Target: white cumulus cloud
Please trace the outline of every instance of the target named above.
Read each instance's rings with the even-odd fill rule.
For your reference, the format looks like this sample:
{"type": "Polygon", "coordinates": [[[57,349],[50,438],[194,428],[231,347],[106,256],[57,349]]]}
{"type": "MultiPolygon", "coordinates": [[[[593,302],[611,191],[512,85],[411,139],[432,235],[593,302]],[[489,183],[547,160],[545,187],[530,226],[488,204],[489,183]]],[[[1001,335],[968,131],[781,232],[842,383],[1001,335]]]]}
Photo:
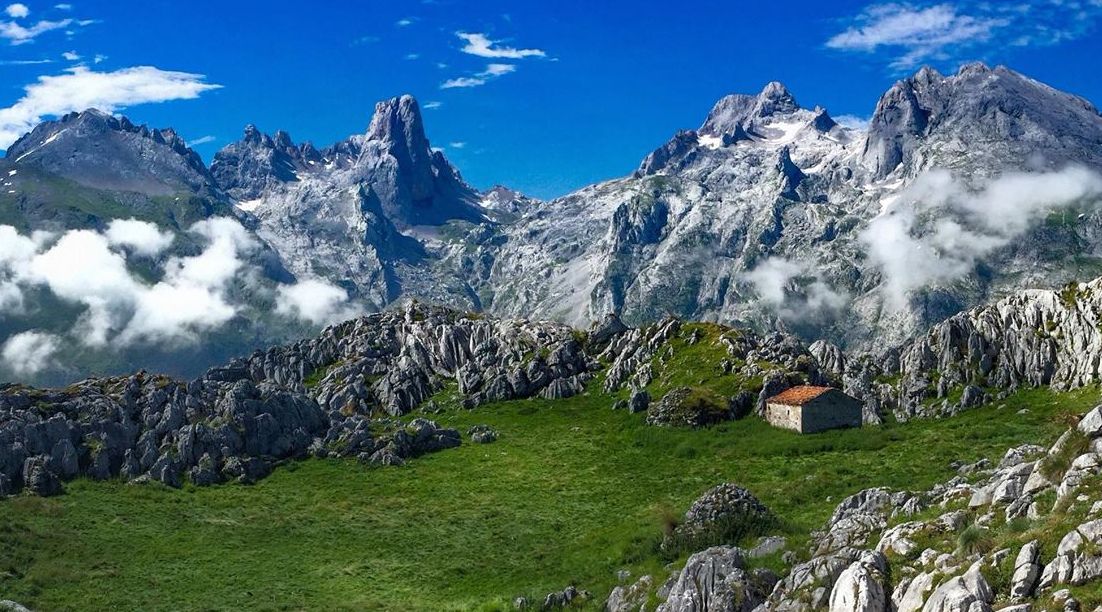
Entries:
{"type": "Polygon", "coordinates": [[[134,105],[182,99],[194,99],[204,92],[222,87],[204,81],[204,75],[183,72],[167,71],[151,66],[139,66],[107,72],[96,72],[84,66],[77,66],[60,75],[39,77],[36,83],[24,87],[24,96],[11,106],[0,110],[0,146],[5,148],[48,116],[57,116],[94,107],[109,113],[134,105]]]}
{"type": "Polygon", "coordinates": [[[60,347],[60,339],[55,335],[33,330],[13,335],[5,341],[0,352],[0,356],[5,366],[15,374],[21,376],[33,375],[53,365],[53,359],[60,347]]]}
{"type": "Polygon", "coordinates": [[[826,47],[838,50],[865,53],[877,60],[884,59],[894,71],[904,71],[929,62],[958,62],[983,56],[990,50],[1013,46],[1042,46],[1058,44],[1087,36],[1095,30],[1095,23],[1102,15],[1102,2],[1095,0],[1039,0],[1027,3],[965,0],[958,2],[882,2],[869,5],[850,20],[850,25],[827,40],[826,47]]]}
{"type": "Polygon", "coordinates": [[[8,16],[12,18],[26,18],[29,14],[29,9],[25,4],[19,3],[13,3],[6,7],[5,11],[8,16]]]}
{"type": "Polygon", "coordinates": [[[277,313],[309,322],[316,325],[330,324],[349,319],[361,314],[361,310],[348,303],[348,294],[344,289],[319,279],[305,279],[293,285],[283,285],[278,288],[277,313]]]}
{"type": "Polygon", "coordinates": [[[118,219],[111,221],[106,232],[106,237],[111,245],[128,247],[138,254],[152,257],[158,255],[172,244],[174,237],[171,232],[159,230],[156,225],[131,218],[131,219],[118,219]]]}

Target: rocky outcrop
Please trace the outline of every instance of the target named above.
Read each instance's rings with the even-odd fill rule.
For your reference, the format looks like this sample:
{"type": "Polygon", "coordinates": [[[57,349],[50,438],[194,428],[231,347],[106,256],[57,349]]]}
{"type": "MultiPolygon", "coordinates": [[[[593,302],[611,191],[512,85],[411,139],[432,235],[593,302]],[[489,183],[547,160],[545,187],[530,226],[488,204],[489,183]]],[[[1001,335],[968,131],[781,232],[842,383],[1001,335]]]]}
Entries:
{"type": "Polygon", "coordinates": [[[829,606],[830,612],[888,612],[891,603],[888,582],[888,561],[881,552],[867,552],[840,574],[831,591],[829,606]]]}
{"type": "Polygon", "coordinates": [[[682,548],[709,544],[734,543],[747,536],[766,531],[775,523],[775,516],[748,490],[733,483],[724,483],[707,491],[694,501],[680,522],[663,544],[667,548],[676,544],[682,548]]]}
{"type": "Polygon", "coordinates": [[[1101,381],[1099,365],[1102,360],[1102,279],[1069,285],[1060,291],[1037,290],[1020,292],[991,304],[955,315],[904,346],[900,356],[899,410],[902,417],[950,413],[966,405],[964,395],[955,406],[944,400],[952,392],[981,387],[998,389],[1004,392],[1023,386],[1051,386],[1062,391],[1101,381]]]}
{"type": "Polygon", "coordinates": [[[707,549],[690,557],[673,585],[665,602],[658,607],[658,612],[695,612],[705,610],[717,612],[749,612],[765,601],[777,578],[767,570],[746,570],[745,553],[740,548],[720,546],[707,549]]]}
{"type": "Polygon", "coordinates": [[[993,594],[986,580],[980,571],[980,563],[976,562],[962,576],[954,577],[942,583],[930,596],[923,607],[921,612],[989,612],[994,599],[993,594]]]}
{"type": "MultiPolygon", "coordinates": [[[[280,461],[308,456],[352,456],[375,465],[396,465],[418,455],[460,445],[460,434],[423,418],[404,423],[390,417],[407,414],[447,384],[454,384],[472,407],[482,402],[535,396],[561,380],[575,381],[593,366],[570,329],[562,325],[473,318],[448,310],[411,304],[405,310],[372,315],[329,328],[317,338],[257,353],[210,370],[195,381],[183,382],[142,372],[128,377],[90,379],[60,390],[41,390],[18,385],[0,385],[0,489],[9,493],[24,487],[43,496],[59,493],[62,481],[82,475],[92,478],[152,479],[174,487],[188,481],[201,485],[230,481],[251,482],[263,477],[280,461]]],[[[469,434],[478,442],[490,442],[497,433],[481,429],[469,434]]]]}

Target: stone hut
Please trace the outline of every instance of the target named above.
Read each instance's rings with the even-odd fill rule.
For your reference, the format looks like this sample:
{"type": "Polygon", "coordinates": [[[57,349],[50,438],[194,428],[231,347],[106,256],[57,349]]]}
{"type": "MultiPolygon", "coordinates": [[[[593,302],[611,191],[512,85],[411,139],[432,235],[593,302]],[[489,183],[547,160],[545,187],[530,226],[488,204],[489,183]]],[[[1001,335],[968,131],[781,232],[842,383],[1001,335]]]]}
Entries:
{"type": "Polygon", "coordinates": [[[856,399],[835,388],[803,385],[791,388],[767,399],[765,409],[765,418],[771,425],[801,433],[814,433],[839,428],[862,426],[862,403],[856,399]]]}

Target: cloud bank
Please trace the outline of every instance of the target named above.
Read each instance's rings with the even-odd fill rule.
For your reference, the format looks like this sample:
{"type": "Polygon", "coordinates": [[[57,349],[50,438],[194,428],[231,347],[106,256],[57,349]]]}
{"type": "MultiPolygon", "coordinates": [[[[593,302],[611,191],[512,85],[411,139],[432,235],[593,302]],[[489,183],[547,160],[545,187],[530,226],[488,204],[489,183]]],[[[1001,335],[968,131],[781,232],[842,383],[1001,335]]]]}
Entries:
{"type": "Polygon", "coordinates": [[[1059,171],[1040,173],[1009,173],[991,181],[977,190],[945,170],[930,171],[920,176],[877,216],[860,235],[872,262],[879,267],[883,275],[881,287],[888,307],[897,310],[905,306],[910,295],[918,289],[953,282],[971,273],[978,262],[996,250],[1009,244],[1049,214],[1081,206],[1097,209],[1102,191],[1102,176],[1081,167],[1069,167],[1059,171]]]}
{"type": "MultiPolygon", "coordinates": [[[[248,262],[248,255],[261,246],[234,218],[212,218],[196,223],[186,230],[203,246],[198,254],[186,256],[172,255],[160,262],[160,280],[148,282],[128,269],[132,257],[162,257],[177,237],[146,222],[133,219],[113,221],[104,231],[72,230],[58,236],[39,232],[26,237],[10,226],[0,226],[0,317],[26,312],[25,289],[45,288],[62,301],[84,307],[66,341],[94,348],[114,349],[139,344],[179,345],[195,342],[202,332],[213,330],[232,320],[246,306],[235,302],[230,289],[241,284],[252,286],[258,270],[248,262]]],[[[276,313],[317,325],[331,323],[361,314],[359,309],[350,305],[345,290],[314,278],[292,285],[279,285],[274,291],[276,313]]],[[[7,368],[18,375],[33,374],[51,365],[63,339],[35,329],[8,338],[0,355],[7,368]]]]}

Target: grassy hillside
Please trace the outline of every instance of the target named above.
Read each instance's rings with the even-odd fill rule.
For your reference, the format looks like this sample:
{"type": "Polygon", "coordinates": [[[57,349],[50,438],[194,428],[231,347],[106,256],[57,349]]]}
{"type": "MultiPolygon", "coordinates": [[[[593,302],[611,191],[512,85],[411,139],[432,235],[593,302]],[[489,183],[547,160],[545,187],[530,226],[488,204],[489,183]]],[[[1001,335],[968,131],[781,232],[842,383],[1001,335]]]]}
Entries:
{"type": "Polygon", "coordinates": [[[997,457],[1012,443],[1051,440],[1064,426],[1069,412],[1082,412],[1095,403],[1096,388],[1068,395],[1033,390],[1015,395],[1001,407],[985,407],[951,419],[803,436],[770,428],[754,417],[701,431],[661,429],[642,425],[643,416],[608,410],[612,399],[599,393],[556,402],[526,400],[437,415],[441,422],[461,428],[485,422],[500,430],[500,441],[484,446],[472,444],[420,458],[403,468],[367,468],[351,460],[311,460],[287,465],[257,485],[183,489],[81,481],[70,483],[65,496],[46,499],[23,496],[0,502],[0,594],[40,609],[366,609],[459,609],[504,607],[516,595],[536,597],[573,583],[602,598],[614,584],[617,569],[656,573],[669,560],[657,552],[664,516],[681,513],[698,494],[722,481],[746,485],[781,517],[783,530],[802,552],[808,531],[821,525],[841,497],[872,485],[922,489],[951,475],[950,461],[997,457]]]}

